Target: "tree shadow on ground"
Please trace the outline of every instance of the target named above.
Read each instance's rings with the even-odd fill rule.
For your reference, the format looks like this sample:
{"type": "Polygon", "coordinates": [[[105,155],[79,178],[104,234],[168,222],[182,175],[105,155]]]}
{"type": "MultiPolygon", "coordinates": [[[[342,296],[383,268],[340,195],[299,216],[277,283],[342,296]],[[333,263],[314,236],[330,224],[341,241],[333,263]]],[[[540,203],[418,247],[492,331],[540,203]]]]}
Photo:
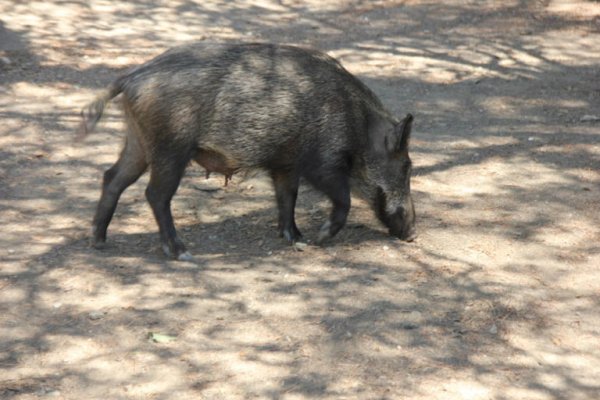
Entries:
{"type": "MultiPolygon", "coordinates": [[[[559,399],[572,392],[592,396],[599,386],[579,381],[577,369],[540,361],[535,368],[512,360],[528,356],[527,349],[506,338],[504,333],[515,326],[541,333],[548,329],[549,316],[533,295],[527,303],[512,305],[501,298],[500,293],[529,293],[530,286],[484,281],[481,272],[488,266],[445,256],[441,253],[428,251],[406,256],[395,267],[386,262],[360,262],[348,257],[347,248],[361,243],[338,244],[328,248],[336,252],[324,266],[311,266],[307,258],[329,249],[311,249],[302,254],[281,246],[268,256],[262,251],[213,248],[197,256],[198,261],[195,265],[165,261],[161,256],[132,248],[131,243],[140,238],[145,242],[151,241],[147,235],[125,235],[128,256],[118,249],[101,252],[92,251],[81,241],[66,243],[30,263],[26,272],[5,277],[4,284],[27,293],[18,302],[4,301],[3,312],[16,318],[15,311],[27,311],[26,333],[2,341],[2,365],[6,368],[14,367],[32,355],[54,351],[57,336],[63,343],[85,339],[109,343],[125,339],[116,352],[99,354],[78,360],[86,363],[140,353],[166,364],[188,357],[195,362],[177,368],[193,373],[199,388],[219,380],[209,361],[201,362],[202,354],[228,353],[243,354],[240,361],[263,368],[274,367],[286,374],[275,389],[260,393],[250,384],[246,392],[275,399],[292,392],[314,397],[365,395],[364,388],[339,389],[339,379],[345,375],[372,384],[371,389],[409,394],[419,392],[418,380],[433,376],[443,376],[451,371],[462,371],[474,376],[483,383],[492,381],[498,370],[509,371],[518,379],[515,385],[559,399]],[[309,327],[307,337],[300,336],[259,304],[289,304],[294,314],[293,323],[309,327]],[[91,282],[86,290],[86,306],[80,307],[69,298],[70,276],[78,275],[91,282]],[[135,299],[127,298],[92,312],[94,299],[106,296],[107,282],[111,293],[133,292],[135,299]],[[157,345],[147,341],[147,334],[154,331],[177,337],[176,345],[157,345]],[[240,335],[240,328],[249,323],[260,325],[261,335],[240,335]],[[43,300],[51,293],[62,294],[66,304],[48,304],[43,300]],[[549,376],[569,383],[562,389],[546,384],[549,376]],[[460,272],[439,268],[448,264],[460,265],[460,272]],[[255,281],[239,281],[240,275],[255,281]],[[249,287],[260,299],[248,293],[249,287]],[[73,269],[71,263],[84,266],[73,269]]],[[[51,388],[73,375],[79,383],[123,385],[129,375],[115,375],[110,382],[95,380],[93,370],[61,365],[59,373],[18,382],[4,382],[3,395],[23,393],[45,385],[51,388]]],[[[563,291],[561,301],[572,302],[578,291],[563,291]]],[[[568,349],[547,350],[558,357],[567,355],[568,349]]],[[[590,307],[600,307],[600,298],[590,298],[590,307]]],[[[524,273],[526,266],[514,265],[514,274],[524,273]]],[[[208,232],[219,232],[222,224],[206,227],[208,232]]],[[[244,235],[228,238],[226,243],[237,243],[244,235]]],[[[504,398],[500,392],[494,398],[504,398]]]]}

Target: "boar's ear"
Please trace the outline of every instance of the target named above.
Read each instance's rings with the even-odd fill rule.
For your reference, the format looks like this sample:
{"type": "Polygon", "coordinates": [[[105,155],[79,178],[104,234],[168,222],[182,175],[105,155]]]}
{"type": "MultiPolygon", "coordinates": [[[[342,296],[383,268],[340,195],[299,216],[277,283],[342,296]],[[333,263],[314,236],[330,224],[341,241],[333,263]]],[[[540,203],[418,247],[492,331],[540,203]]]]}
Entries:
{"type": "Polygon", "coordinates": [[[368,120],[368,132],[370,147],[371,150],[380,155],[388,155],[394,152],[399,143],[401,137],[397,135],[397,127],[389,120],[376,113],[374,113],[369,115],[368,120]]]}
{"type": "Polygon", "coordinates": [[[397,124],[393,125],[390,121],[376,114],[369,115],[368,122],[369,138],[371,148],[375,153],[385,155],[393,155],[408,151],[408,144],[412,126],[413,116],[408,113],[405,118],[397,124]]]}
{"type": "Polygon", "coordinates": [[[395,128],[396,141],[396,145],[394,149],[395,152],[400,152],[407,151],[412,127],[413,117],[409,112],[406,116],[395,128]]]}

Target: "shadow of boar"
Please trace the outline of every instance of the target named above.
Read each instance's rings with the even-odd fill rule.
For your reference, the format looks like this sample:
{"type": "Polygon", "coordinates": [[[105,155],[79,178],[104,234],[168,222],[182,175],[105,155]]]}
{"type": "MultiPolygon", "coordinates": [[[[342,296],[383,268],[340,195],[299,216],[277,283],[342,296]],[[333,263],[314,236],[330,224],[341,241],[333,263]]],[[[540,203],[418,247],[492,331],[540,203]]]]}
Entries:
{"type": "Polygon", "coordinates": [[[127,128],[125,144],[117,162],[104,173],[102,192],[93,221],[91,245],[97,248],[104,247],[108,227],[121,193],[149,168],[151,176],[145,194],[158,224],[162,247],[166,255],[182,261],[192,257],[176,234],[170,206],[187,164],[193,159],[209,172],[221,173],[228,177],[239,171],[258,168],[268,171],[273,181],[278,209],[280,235],[292,244],[302,239],[294,217],[299,182],[301,177],[328,196],[332,203],[331,215],[321,228],[316,242],[320,243],[334,236],[345,224],[351,203],[350,188],[355,187],[370,199],[376,214],[394,236],[411,242],[415,236],[415,213],[410,192],[411,163],[408,148],[413,117],[410,113],[400,121],[387,111],[373,92],[332,58],[318,51],[289,46],[266,44],[213,45],[200,43],[173,48],[119,77],[93,102],[83,109],[79,137],[83,138],[92,131],[101,117],[106,103],[121,93],[127,128]]]}

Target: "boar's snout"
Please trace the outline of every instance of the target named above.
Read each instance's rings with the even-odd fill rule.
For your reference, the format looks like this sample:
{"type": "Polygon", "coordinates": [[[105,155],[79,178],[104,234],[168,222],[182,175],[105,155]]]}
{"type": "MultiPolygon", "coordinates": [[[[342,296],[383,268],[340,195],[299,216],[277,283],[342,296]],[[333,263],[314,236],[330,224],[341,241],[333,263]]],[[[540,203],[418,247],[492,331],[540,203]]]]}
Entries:
{"type": "Polygon", "coordinates": [[[406,195],[400,205],[396,207],[390,207],[386,200],[386,196],[382,189],[378,189],[375,201],[375,206],[377,214],[380,220],[388,227],[390,235],[397,237],[402,240],[410,242],[416,239],[417,235],[415,227],[415,212],[413,203],[410,194],[406,195]]]}
{"type": "Polygon", "coordinates": [[[416,239],[417,233],[413,223],[406,223],[407,218],[406,216],[406,212],[404,209],[400,208],[393,214],[389,216],[390,223],[388,227],[390,235],[397,237],[402,240],[409,242],[411,242],[416,239]]]}

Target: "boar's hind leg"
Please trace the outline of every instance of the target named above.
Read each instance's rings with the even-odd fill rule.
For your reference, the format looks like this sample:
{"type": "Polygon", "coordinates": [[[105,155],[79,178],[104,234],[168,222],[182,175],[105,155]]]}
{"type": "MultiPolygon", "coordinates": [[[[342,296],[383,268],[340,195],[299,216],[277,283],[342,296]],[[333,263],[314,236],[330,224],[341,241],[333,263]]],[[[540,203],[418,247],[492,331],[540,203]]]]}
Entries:
{"type": "Polygon", "coordinates": [[[177,235],[171,212],[171,200],[177,189],[184,172],[186,165],[190,158],[179,152],[173,152],[170,154],[162,156],[155,154],[151,163],[151,175],[149,183],[146,190],[146,197],[151,207],[159,228],[161,242],[164,253],[168,256],[180,260],[188,260],[192,259],[191,254],[187,252],[184,245],[177,235]]]}
{"type": "Polygon", "coordinates": [[[299,179],[294,173],[289,172],[273,171],[271,174],[274,184],[279,214],[279,220],[278,225],[280,236],[285,238],[288,242],[292,244],[299,240],[302,236],[295,223],[295,208],[298,191],[299,179]]]}
{"type": "Polygon", "coordinates": [[[336,235],[345,224],[350,208],[350,189],[348,176],[342,171],[329,175],[325,178],[314,180],[310,180],[314,185],[328,196],[332,202],[333,207],[329,219],[321,228],[318,236],[317,243],[320,244],[326,240],[336,235]]]}
{"type": "Polygon", "coordinates": [[[115,210],[120,196],[124,190],[138,179],[147,167],[144,153],[137,140],[133,137],[128,137],[123,150],[117,162],[109,169],[104,174],[102,193],[93,221],[92,236],[92,246],[96,248],[102,248],[106,240],[106,232],[115,210]]]}

